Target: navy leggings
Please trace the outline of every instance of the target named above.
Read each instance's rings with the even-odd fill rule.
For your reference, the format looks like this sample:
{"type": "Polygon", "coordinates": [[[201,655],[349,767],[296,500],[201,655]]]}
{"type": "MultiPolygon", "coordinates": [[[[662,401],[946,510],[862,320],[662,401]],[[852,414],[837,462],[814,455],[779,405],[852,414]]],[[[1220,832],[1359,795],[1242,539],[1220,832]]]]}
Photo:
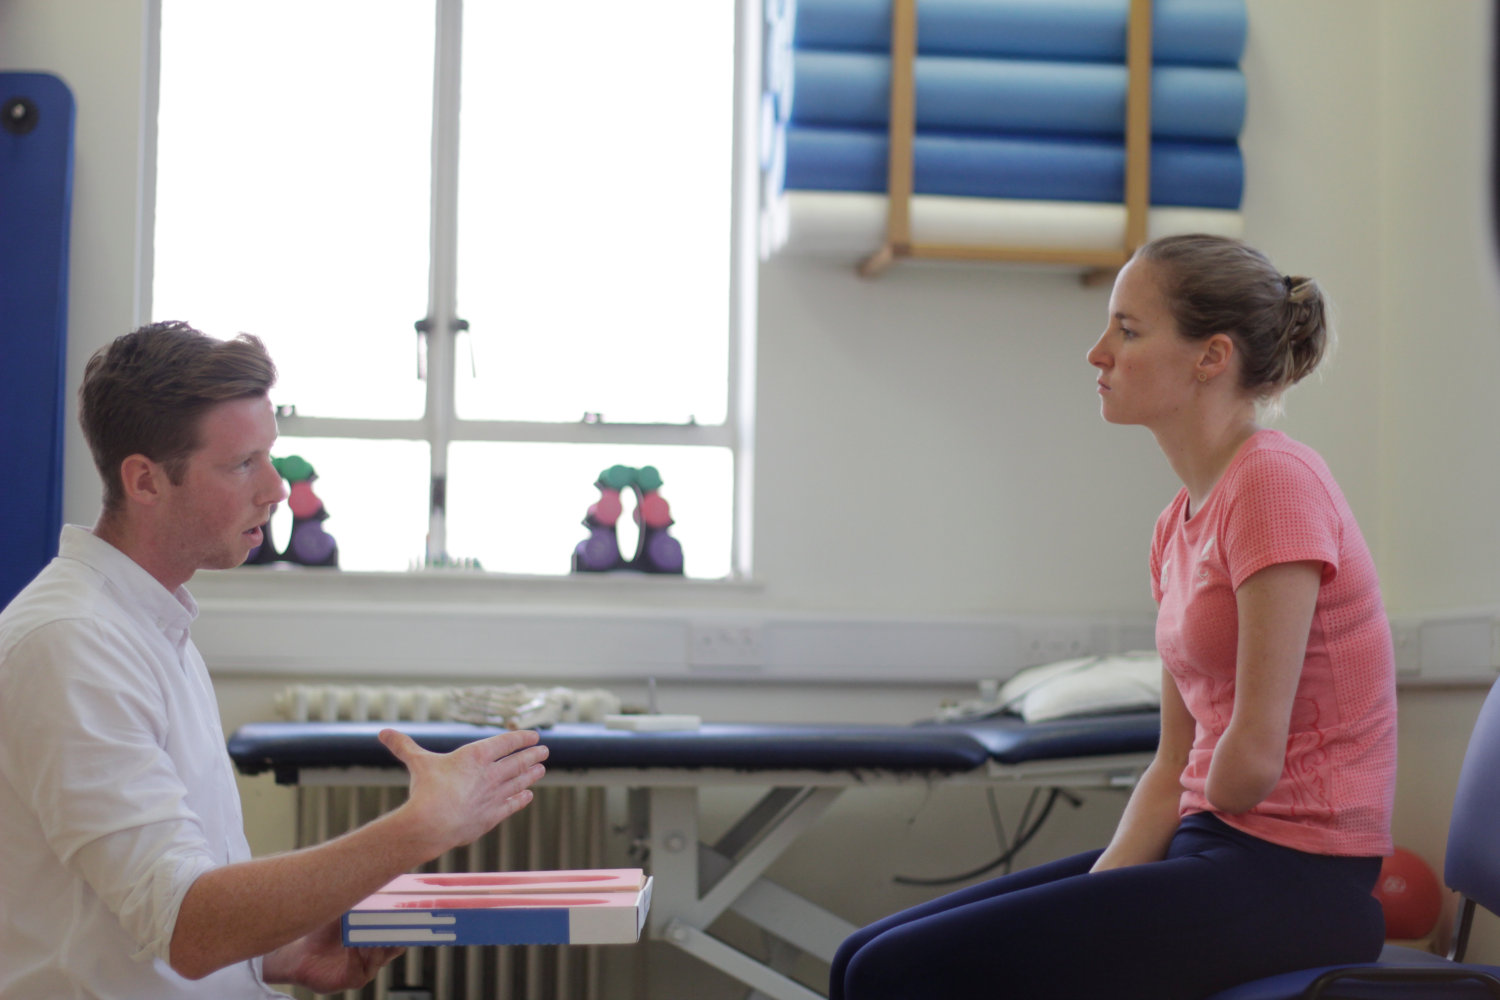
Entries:
{"type": "Polygon", "coordinates": [[[1027,869],[958,891],[898,913],[855,932],[841,945],[832,963],[829,1000],[983,1000],[1099,997],[1195,1000],[1243,982],[1301,968],[1375,960],[1383,944],[1383,913],[1372,894],[1381,859],[1318,856],[1278,846],[1236,830],[1209,814],[1184,818],[1163,861],[1091,874],[1097,851],[1027,869]]]}

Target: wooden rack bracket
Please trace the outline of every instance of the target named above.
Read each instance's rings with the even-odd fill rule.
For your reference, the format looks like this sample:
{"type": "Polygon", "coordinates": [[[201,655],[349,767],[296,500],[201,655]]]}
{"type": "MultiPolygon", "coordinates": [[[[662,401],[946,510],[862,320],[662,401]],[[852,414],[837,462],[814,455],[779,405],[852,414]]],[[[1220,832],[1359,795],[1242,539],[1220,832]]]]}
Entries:
{"type": "Polygon", "coordinates": [[[916,0],[892,0],[891,79],[888,138],[887,216],[885,242],[857,265],[860,276],[876,277],[900,258],[1043,263],[1085,267],[1082,281],[1089,286],[1109,280],[1146,239],[1150,199],[1151,90],[1152,50],[1152,0],[1130,0],[1127,42],[1127,84],[1125,196],[1126,221],[1123,245],[1117,249],[1059,248],[965,244],[913,243],[911,236],[911,201],[914,180],[915,66],[917,50],[916,0]]]}

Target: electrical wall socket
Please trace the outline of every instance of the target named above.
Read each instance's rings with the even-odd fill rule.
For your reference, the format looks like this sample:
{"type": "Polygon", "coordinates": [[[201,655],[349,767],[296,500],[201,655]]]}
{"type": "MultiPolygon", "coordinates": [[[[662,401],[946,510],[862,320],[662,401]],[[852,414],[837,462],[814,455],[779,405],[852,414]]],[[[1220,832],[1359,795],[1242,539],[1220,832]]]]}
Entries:
{"type": "Polygon", "coordinates": [[[1392,622],[1392,636],[1397,676],[1416,676],[1422,673],[1421,629],[1420,623],[1392,622]]]}
{"type": "Polygon", "coordinates": [[[727,669],[756,670],[764,668],[763,627],[758,623],[736,622],[702,622],[691,625],[688,632],[688,662],[690,667],[727,669]]]}
{"type": "Polygon", "coordinates": [[[1023,626],[1018,633],[1019,661],[1024,667],[1092,655],[1094,651],[1091,630],[1086,626],[1059,625],[1023,626]]]}

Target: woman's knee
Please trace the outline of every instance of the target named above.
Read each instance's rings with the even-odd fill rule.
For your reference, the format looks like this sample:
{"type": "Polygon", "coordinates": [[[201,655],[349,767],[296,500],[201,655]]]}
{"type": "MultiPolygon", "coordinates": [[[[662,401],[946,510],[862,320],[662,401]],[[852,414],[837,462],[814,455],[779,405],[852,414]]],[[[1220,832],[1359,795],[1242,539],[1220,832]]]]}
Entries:
{"type": "Polygon", "coordinates": [[[913,966],[922,964],[922,956],[907,954],[905,949],[892,947],[891,942],[882,936],[866,943],[844,961],[840,978],[841,994],[847,1000],[883,1000],[910,996],[905,978],[913,966]]]}
{"type": "Polygon", "coordinates": [[[860,948],[867,942],[868,936],[862,930],[851,935],[842,942],[836,950],[830,964],[829,1000],[841,1000],[844,995],[844,985],[847,968],[860,948]]]}

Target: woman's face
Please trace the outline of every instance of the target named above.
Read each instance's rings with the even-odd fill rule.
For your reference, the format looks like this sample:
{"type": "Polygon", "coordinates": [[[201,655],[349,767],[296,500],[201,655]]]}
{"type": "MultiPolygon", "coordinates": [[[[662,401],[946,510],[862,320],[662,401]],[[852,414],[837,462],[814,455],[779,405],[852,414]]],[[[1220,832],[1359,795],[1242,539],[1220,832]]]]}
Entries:
{"type": "Polygon", "coordinates": [[[1142,425],[1155,429],[1183,415],[1198,390],[1197,372],[1203,345],[1181,336],[1155,275],[1156,265],[1148,260],[1132,260],[1119,273],[1109,302],[1109,324],[1087,356],[1088,362],[1101,372],[1097,383],[1103,418],[1110,423],[1142,425]]]}

